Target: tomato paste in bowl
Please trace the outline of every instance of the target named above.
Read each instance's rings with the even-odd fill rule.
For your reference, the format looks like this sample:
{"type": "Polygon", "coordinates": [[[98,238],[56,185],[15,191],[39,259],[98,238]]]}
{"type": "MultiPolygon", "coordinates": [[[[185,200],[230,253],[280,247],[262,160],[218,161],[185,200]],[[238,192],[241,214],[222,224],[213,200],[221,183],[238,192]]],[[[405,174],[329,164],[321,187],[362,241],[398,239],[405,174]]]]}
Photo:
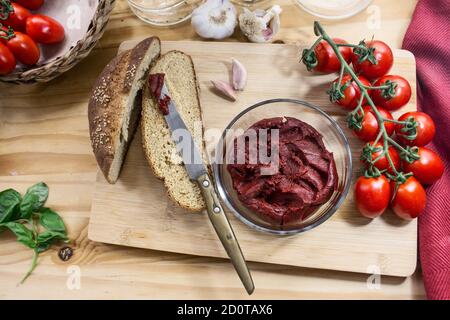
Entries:
{"type": "MultiPolygon", "coordinates": [[[[287,223],[307,218],[319,206],[327,202],[337,188],[337,174],[333,154],[327,150],[322,140],[322,136],[316,129],[304,122],[295,118],[287,117],[279,117],[261,120],[252,125],[247,131],[252,130],[256,131],[255,148],[250,147],[244,148],[246,162],[241,164],[235,163],[226,165],[232,180],[232,184],[241,202],[269,222],[282,226],[287,223]],[[261,169],[268,165],[257,161],[250,163],[249,153],[253,150],[259,153],[261,146],[269,145],[261,140],[258,132],[262,129],[278,130],[277,142],[275,147],[278,153],[277,169],[273,173],[264,174],[261,169]]],[[[234,144],[235,151],[238,146],[237,137],[234,144]]],[[[269,133],[268,139],[272,138],[269,133]]]]}
{"type": "Polygon", "coordinates": [[[350,187],[352,164],[350,148],[346,138],[336,121],[317,107],[302,101],[289,99],[276,99],[261,102],[246,109],[233,119],[224,132],[216,150],[216,160],[213,165],[216,187],[226,206],[232,212],[243,222],[255,229],[278,234],[290,234],[303,232],[317,226],[328,219],[344,201],[350,187]]]}

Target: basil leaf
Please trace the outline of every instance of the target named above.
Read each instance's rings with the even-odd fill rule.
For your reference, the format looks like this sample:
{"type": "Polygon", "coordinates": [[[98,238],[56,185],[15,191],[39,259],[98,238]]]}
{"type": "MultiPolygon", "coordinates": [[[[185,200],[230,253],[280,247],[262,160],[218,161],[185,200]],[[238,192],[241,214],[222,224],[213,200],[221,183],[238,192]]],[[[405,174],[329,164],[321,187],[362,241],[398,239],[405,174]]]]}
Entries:
{"type": "Polygon", "coordinates": [[[50,246],[53,241],[58,240],[62,240],[67,241],[68,239],[65,233],[61,232],[51,231],[48,230],[41,233],[37,236],[36,242],[37,240],[37,245],[36,250],[37,248],[38,253],[40,253],[47,250],[50,246]]]}
{"type": "Polygon", "coordinates": [[[7,222],[0,225],[7,228],[13,232],[16,236],[18,241],[22,243],[26,246],[33,249],[37,246],[33,238],[33,232],[27,228],[27,227],[22,224],[15,222],[7,222]]]}
{"type": "Polygon", "coordinates": [[[38,243],[35,249],[38,252],[36,253],[41,253],[47,250],[48,250],[51,245],[52,244],[48,242],[46,243],[38,243]]]}
{"type": "Polygon", "coordinates": [[[49,190],[47,185],[43,182],[40,182],[28,188],[28,189],[24,197],[27,197],[27,195],[32,194],[36,195],[38,197],[38,201],[34,203],[33,208],[34,211],[38,211],[42,208],[46,201],[48,197],[49,190]]]}
{"type": "Polygon", "coordinates": [[[51,231],[48,230],[38,234],[37,238],[37,242],[40,243],[49,243],[53,240],[67,240],[67,238],[66,234],[61,232],[51,231]]]}
{"type": "Polygon", "coordinates": [[[17,210],[16,206],[21,200],[20,192],[19,194],[16,190],[10,189],[8,189],[1,192],[0,193],[0,223],[3,223],[11,221],[14,214],[17,210]]]}
{"type": "Polygon", "coordinates": [[[65,234],[66,233],[66,229],[63,221],[61,217],[55,212],[52,209],[48,208],[42,208],[40,211],[40,222],[43,227],[50,231],[61,232],[65,234]]]}
{"type": "Polygon", "coordinates": [[[26,193],[20,204],[20,219],[30,219],[31,216],[33,212],[33,209],[38,205],[39,199],[38,195],[34,193],[26,193]]]}
{"type": "Polygon", "coordinates": [[[15,205],[7,209],[3,212],[3,216],[0,217],[0,224],[2,224],[16,220],[20,214],[19,205],[20,204],[15,204],[15,205]]]}

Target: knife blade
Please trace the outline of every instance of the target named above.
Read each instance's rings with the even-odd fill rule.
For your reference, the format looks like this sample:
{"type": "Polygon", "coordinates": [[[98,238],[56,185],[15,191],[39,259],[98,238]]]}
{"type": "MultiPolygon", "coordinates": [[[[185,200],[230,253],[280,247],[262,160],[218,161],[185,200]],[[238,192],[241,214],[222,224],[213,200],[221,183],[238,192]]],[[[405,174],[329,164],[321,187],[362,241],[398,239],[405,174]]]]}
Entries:
{"type": "Polygon", "coordinates": [[[206,166],[204,165],[202,157],[194,141],[190,132],[177,110],[175,103],[170,97],[168,90],[165,84],[164,84],[161,90],[161,94],[160,99],[163,99],[168,96],[170,100],[168,106],[168,114],[164,116],[167,123],[172,134],[172,138],[177,145],[177,150],[179,154],[183,159],[183,163],[187,171],[190,178],[195,181],[202,175],[207,174],[206,166]]]}
{"type": "Polygon", "coordinates": [[[164,82],[160,92],[159,101],[168,101],[168,112],[164,116],[169,128],[172,133],[172,137],[177,146],[177,151],[182,158],[185,167],[191,180],[196,181],[201,191],[206,204],[208,216],[220,240],[243,284],[248,294],[252,294],[255,288],[251,275],[240,247],[230,223],[221,205],[217,194],[211,180],[198,147],[197,147],[191,134],[177,110],[175,102],[171,98],[167,87],[164,82]]]}

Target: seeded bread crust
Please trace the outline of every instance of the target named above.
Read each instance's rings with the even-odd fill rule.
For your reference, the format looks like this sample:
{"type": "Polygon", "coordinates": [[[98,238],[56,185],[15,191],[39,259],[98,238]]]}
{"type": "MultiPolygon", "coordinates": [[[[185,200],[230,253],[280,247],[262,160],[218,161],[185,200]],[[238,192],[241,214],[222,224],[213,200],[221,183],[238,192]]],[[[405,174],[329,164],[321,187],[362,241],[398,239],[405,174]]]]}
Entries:
{"type": "MultiPolygon", "coordinates": [[[[123,93],[128,94],[132,87],[134,80],[135,82],[136,73],[146,54],[146,53],[154,42],[160,49],[160,39],[156,37],[151,37],[143,40],[139,43],[132,49],[130,53],[129,62],[125,77],[123,84],[123,93]]],[[[143,79],[139,79],[142,81],[143,86],[147,78],[147,74],[143,79]]],[[[153,59],[151,64],[147,66],[148,71],[154,62],[153,59]]],[[[158,54],[154,60],[158,59],[161,54],[158,54]]]]}
{"type": "Polygon", "coordinates": [[[88,109],[88,115],[91,143],[96,160],[106,179],[108,179],[108,172],[114,157],[115,143],[114,138],[120,129],[119,120],[121,113],[120,108],[115,107],[118,103],[117,88],[122,81],[122,75],[125,71],[125,68],[131,51],[126,51],[112,60],[104,69],[95,83],[91,96],[88,109]]]}
{"type": "MultiPolygon", "coordinates": [[[[180,206],[190,211],[197,212],[206,208],[199,186],[190,179],[180,157],[177,156],[175,144],[172,140],[170,131],[164,118],[155,102],[151,97],[148,82],[144,87],[141,125],[144,154],[155,176],[164,181],[169,197],[180,206]]],[[[165,73],[165,81],[172,99],[177,105],[178,111],[189,129],[196,143],[204,153],[203,130],[201,123],[202,119],[201,115],[199,93],[199,87],[191,57],[180,51],[175,50],[167,53],[160,58],[150,70],[150,74],[157,73],[165,73]],[[194,122],[201,125],[194,129],[194,122]]]]}
{"type": "Polygon", "coordinates": [[[98,78],[93,88],[88,108],[88,116],[91,142],[94,154],[101,170],[109,183],[115,183],[117,179],[127,151],[139,121],[141,107],[142,91],[149,69],[160,53],[160,39],[153,37],[142,41],[136,47],[117,56],[106,66],[98,78]]]}

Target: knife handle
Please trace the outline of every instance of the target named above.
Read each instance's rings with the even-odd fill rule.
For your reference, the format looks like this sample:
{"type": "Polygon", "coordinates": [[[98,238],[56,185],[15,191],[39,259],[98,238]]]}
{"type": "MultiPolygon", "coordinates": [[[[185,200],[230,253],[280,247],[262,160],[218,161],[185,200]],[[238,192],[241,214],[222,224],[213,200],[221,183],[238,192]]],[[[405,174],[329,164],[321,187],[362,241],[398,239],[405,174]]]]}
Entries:
{"type": "Polygon", "coordinates": [[[248,293],[251,294],[254,290],[254,284],[243,254],[226,215],[221,205],[218,197],[210,178],[208,174],[204,174],[197,179],[197,182],[200,188],[206,203],[207,212],[211,222],[222,243],[244,286],[248,293]]]}

